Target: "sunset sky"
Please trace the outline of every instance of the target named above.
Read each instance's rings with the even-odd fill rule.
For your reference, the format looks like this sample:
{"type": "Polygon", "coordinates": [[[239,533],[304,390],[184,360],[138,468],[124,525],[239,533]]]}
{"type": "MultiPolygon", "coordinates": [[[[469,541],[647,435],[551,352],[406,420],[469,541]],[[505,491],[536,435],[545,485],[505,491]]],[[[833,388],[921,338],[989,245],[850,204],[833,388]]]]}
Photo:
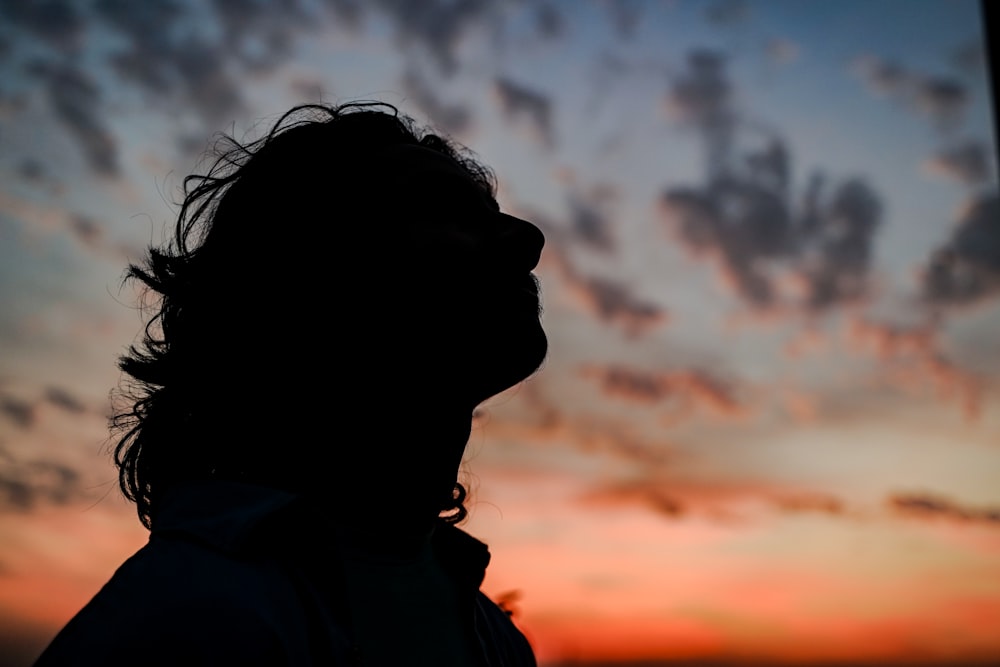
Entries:
{"type": "MultiPolygon", "coordinates": [[[[109,393],[120,380],[114,362],[143,327],[134,289],[120,286],[125,264],[165,237],[176,214],[181,184],[219,130],[254,139],[281,113],[299,102],[382,100],[468,145],[498,173],[501,207],[542,227],[548,241],[538,269],[551,354],[539,374],[479,410],[460,479],[472,489],[467,531],[488,543],[494,556],[483,590],[511,604],[542,665],[660,663],[713,658],[724,664],[997,664],[1000,660],[1000,210],[992,104],[978,3],[971,0],[595,1],[214,0],[52,0],[46,3],[0,1],[0,667],[24,667],[147,537],[131,506],[121,498],[108,450],[109,393]]],[[[293,219],[275,231],[296,234],[293,219]]]]}

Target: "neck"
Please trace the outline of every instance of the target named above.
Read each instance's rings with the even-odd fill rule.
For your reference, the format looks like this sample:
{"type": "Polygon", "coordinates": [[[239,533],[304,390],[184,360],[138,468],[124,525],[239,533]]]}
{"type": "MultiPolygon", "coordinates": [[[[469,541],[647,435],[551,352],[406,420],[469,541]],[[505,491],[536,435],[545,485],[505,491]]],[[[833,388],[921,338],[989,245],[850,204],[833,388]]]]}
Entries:
{"type": "Polygon", "coordinates": [[[330,466],[319,472],[325,479],[312,481],[308,487],[317,490],[317,503],[328,508],[331,517],[359,539],[373,543],[410,543],[421,540],[433,529],[443,506],[452,495],[462,457],[471,429],[471,409],[445,414],[438,405],[435,409],[415,410],[411,407],[380,417],[381,423],[375,422],[372,437],[359,442],[343,443],[355,447],[349,452],[336,451],[330,458],[330,466]]]}

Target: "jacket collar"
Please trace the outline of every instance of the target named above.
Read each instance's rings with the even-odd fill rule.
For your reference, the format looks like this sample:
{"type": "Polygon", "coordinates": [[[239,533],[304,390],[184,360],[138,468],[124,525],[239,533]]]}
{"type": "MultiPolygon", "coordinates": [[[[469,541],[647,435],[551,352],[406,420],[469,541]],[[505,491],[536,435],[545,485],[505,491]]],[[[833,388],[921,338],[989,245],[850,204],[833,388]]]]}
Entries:
{"type": "MultiPolygon", "coordinates": [[[[224,480],[213,480],[176,485],[164,494],[153,519],[151,539],[164,538],[190,541],[235,558],[250,558],[262,556],[296,559],[309,559],[336,547],[338,530],[302,495],[263,486],[224,480]]],[[[431,539],[434,552],[446,570],[453,573],[462,585],[478,591],[491,557],[486,545],[460,529],[441,521],[435,527],[431,539]]]]}

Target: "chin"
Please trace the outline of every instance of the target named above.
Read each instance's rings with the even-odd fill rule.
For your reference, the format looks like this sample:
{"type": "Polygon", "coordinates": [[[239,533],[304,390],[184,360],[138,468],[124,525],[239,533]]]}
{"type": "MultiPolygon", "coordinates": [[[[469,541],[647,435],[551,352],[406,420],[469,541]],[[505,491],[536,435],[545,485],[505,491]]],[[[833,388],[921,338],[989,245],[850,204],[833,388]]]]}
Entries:
{"type": "Polygon", "coordinates": [[[532,331],[523,333],[514,345],[510,339],[497,344],[498,349],[506,351],[498,354],[484,348],[482,353],[489,356],[489,362],[482,369],[483,373],[480,379],[482,383],[481,400],[485,400],[510,388],[526,380],[539,370],[547,356],[548,346],[547,336],[539,323],[532,331]]]}

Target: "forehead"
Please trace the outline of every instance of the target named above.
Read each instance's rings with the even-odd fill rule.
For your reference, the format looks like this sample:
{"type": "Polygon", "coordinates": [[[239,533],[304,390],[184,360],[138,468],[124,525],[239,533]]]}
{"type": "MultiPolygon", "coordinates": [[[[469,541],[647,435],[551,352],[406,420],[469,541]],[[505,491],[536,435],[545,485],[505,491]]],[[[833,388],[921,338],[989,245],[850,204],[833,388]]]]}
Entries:
{"type": "Polygon", "coordinates": [[[429,194],[441,194],[445,191],[466,192],[492,199],[492,194],[473,179],[465,169],[453,159],[437,151],[421,146],[412,144],[391,146],[387,150],[387,158],[392,176],[406,190],[410,190],[417,194],[424,190],[429,194]]]}

